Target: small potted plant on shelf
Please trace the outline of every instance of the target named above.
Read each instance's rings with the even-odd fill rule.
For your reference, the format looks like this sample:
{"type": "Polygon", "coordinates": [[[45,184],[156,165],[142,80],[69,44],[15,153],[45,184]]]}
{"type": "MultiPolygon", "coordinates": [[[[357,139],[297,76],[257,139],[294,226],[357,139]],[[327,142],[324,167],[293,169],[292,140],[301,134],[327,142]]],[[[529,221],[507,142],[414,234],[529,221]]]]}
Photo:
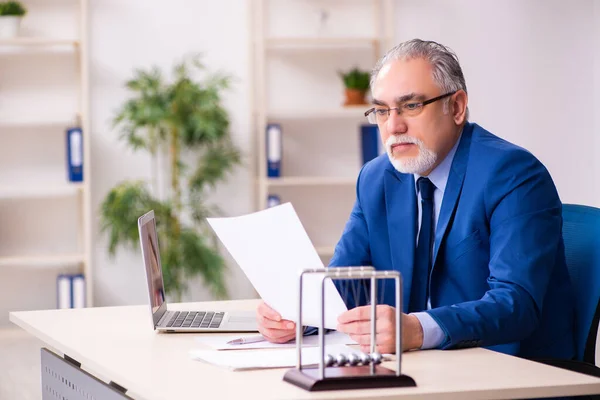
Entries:
{"type": "Polygon", "coordinates": [[[21,2],[15,1],[5,1],[0,3],[0,38],[9,38],[16,37],[18,34],[22,17],[28,12],[21,2]]]}
{"type": "Polygon", "coordinates": [[[370,73],[367,71],[363,71],[356,67],[347,72],[339,71],[339,75],[343,79],[345,90],[346,99],[344,103],[345,106],[367,104],[365,97],[370,85],[370,73]]]}

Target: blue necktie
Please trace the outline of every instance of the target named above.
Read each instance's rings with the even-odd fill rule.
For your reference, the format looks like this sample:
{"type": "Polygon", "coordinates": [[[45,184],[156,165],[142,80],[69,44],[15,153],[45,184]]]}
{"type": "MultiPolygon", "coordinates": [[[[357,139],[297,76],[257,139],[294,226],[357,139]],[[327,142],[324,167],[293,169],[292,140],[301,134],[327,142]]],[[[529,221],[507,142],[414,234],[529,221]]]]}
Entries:
{"type": "Polygon", "coordinates": [[[427,300],[428,282],[431,269],[431,252],[433,240],[433,195],[435,187],[428,178],[420,177],[417,182],[418,187],[421,198],[421,207],[422,215],[414,266],[409,312],[414,312],[426,310],[427,300]]]}

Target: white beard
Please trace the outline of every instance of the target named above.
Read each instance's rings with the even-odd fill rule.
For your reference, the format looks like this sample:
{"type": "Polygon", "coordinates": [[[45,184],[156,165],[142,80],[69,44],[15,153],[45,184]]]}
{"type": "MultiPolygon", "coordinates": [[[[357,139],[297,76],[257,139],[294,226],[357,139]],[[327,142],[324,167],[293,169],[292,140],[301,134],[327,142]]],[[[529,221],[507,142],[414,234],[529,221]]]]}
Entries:
{"type": "Polygon", "coordinates": [[[411,174],[421,174],[431,169],[437,161],[438,157],[437,153],[430,150],[425,147],[422,141],[416,138],[405,135],[391,135],[387,140],[385,144],[387,154],[390,161],[396,170],[402,173],[411,174]],[[392,151],[392,145],[401,143],[409,143],[416,144],[420,150],[416,157],[407,157],[395,158],[392,151]]]}

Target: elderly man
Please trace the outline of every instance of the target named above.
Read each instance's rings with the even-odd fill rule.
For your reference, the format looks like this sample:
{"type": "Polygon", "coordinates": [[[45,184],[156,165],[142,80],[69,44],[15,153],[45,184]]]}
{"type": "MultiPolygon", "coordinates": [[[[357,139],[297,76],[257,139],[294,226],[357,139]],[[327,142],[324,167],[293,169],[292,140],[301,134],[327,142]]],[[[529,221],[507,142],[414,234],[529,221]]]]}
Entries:
{"type": "MultiPolygon", "coordinates": [[[[365,114],[371,123],[377,124],[387,153],[366,164],[358,177],[356,202],[329,266],[373,265],[378,270],[394,269],[401,272],[404,284],[403,313],[403,350],[437,348],[446,349],[476,346],[486,346],[506,353],[530,358],[549,357],[569,359],[574,356],[574,320],[572,291],[566,267],[562,234],[561,202],[548,171],[532,154],[494,135],[468,120],[468,98],[465,80],[456,55],[442,44],[415,39],[401,44],[389,51],[374,68],[371,82],[373,105],[365,114]]],[[[340,316],[338,330],[345,332],[366,348],[370,341],[370,315],[365,296],[348,300],[349,310],[340,316]]],[[[395,328],[393,282],[387,281],[382,304],[377,306],[377,344],[379,352],[394,352],[395,328]]],[[[283,342],[294,337],[293,322],[285,321],[265,303],[256,310],[261,332],[270,341],[283,342]]]]}

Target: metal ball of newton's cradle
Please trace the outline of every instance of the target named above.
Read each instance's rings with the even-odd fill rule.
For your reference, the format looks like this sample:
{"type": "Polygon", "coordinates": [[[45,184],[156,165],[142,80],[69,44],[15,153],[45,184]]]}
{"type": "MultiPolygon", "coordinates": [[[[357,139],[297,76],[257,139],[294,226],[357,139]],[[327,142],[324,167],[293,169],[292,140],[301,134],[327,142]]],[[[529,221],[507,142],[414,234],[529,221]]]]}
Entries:
{"type": "Polygon", "coordinates": [[[382,363],[383,359],[383,357],[381,353],[377,352],[373,352],[370,357],[372,361],[373,364],[377,365],[382,363]]]}
{"type": "Polygon", "coordinates": [[[326,367],[330,367],[334,365],[336,362],[336,358],[331,355],[332,354],[327,354],[324,359],[324,363],[326,367]]]}
{"type": "Polygon", "coordinates": [[[348,359],[345,354],[341,353],[337,355],[336,361],[336,365],[339,366],[345,366],[348,361],[348,359]]]}
{"type": "Polygon", "coordinates": [[[350,353],[347,358],[348,358],[348,365],[353,366],[355,366],[361,362],[360,358],[357,354],[353,353],[350,353]]]}
{"type": "Polygon", "coordinates": [[[365,353],[361,353],[359,356],[360,360],[360,363],[363,365],[369,365],[371,360],[371,359],[370,355],[365,353]]]}
{"type": "Polygon", "coordinates": [[[358,363],[362,365],[369,365],[369,364],[371,361],[371,356],[367,355],[369,354],[363,353],[362,352],[358,354],[358,363]]]}

